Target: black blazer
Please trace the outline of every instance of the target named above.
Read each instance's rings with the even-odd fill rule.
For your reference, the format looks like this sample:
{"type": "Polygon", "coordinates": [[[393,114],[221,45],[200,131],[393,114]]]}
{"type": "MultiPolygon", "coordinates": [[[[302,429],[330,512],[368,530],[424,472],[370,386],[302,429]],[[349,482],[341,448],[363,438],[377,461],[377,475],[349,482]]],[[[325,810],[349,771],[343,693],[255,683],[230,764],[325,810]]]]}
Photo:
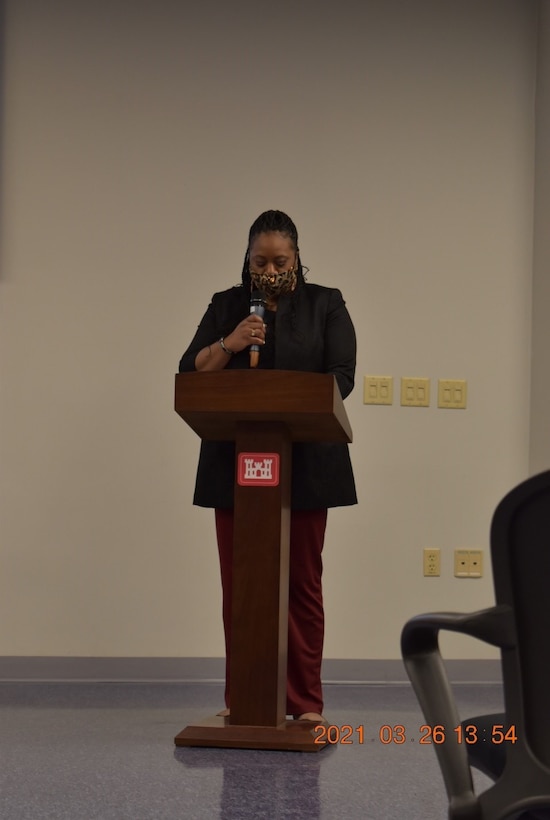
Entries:
{"type": "MultiPolygon", "coordinates": [[[[334,373],[343,399],[348,396],[354,385],[356,342],[353,325],[339,290],[311,284],[302,283],[294,294],[280,297],[271,332],[275,340],[271,358],[260,355],[260,367],[272,365],[275,369],[334,373]]],[[[295,443],[293,449],[291,505],[293,509],[314,509],[355,504],[357,500],[354,479],[347,445],[338,443],[295,443]]],[[[206,507],[233,508],[235,458],[234,443],[203,441],[201,447],[194,498],[194,504],[206,507]]],[[[193,371],[196,354],[204,347],[231,333],[239,322],[249,313],[249,295],[244,287],[238,286],[214,295],[192,341],[179,364],[180,372],[193,371]]],[[[245,349],[230,357],[227,368],[249,368],[249,350],[245,349]]]]}

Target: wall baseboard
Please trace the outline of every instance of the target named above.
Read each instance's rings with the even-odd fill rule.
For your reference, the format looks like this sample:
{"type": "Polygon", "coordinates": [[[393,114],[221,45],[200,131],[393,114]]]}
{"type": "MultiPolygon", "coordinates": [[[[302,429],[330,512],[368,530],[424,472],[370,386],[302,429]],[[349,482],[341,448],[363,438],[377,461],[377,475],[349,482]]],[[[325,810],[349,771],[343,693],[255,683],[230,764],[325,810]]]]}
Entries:
{"type": "MultiPolygon", "coordinates": [[[[224,678],[224,658],[148,658],[34,657],[0,656],[0,682],[117,682],[138,683],[221,682],[224,678]]],[[[396,684],[409,682],[401,659],[324,659],[322,675],[324,684],[396,684]]],[[[445,662],[450,680],[454,683],[499,683],[501,679],[500,660],[467,659],[463,660],[449,660],[445,662]]]]}

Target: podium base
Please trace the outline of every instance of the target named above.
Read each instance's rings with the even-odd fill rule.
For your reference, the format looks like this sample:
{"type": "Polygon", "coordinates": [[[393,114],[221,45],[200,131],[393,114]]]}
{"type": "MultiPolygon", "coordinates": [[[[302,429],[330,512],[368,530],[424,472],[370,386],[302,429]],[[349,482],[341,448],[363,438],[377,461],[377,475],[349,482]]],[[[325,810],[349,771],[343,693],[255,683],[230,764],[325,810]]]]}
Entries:
{"type": "Polygon", "coordinates": [[[286,720],[277,727],[238,725],[230,724],[227,717],[214,716],[205,719],[200,723],[188,726],[177,735],[174,740],[176,746],[190,746],[292,751],[319,752],[327,745],[326,732],[320,730],[321,724],[316,724],[310,721],[286,720]]]}

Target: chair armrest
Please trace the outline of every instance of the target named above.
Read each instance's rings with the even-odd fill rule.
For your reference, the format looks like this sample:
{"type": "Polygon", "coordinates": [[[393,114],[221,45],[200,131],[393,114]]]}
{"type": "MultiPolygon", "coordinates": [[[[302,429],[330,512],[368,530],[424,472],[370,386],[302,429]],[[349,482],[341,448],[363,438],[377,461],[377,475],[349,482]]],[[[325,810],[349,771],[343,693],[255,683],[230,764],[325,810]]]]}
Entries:
{"type": "Polygon", "coordinates": [[[406,623],[402,633],[402,651],[408,654],[429,650],[438,645],[437,638],[439,630],[453,631],[468,635],[500,648],[512,648],[516,646],[515,626],[511,606],[501,605],[466,614],[449,612],[429,613],[413,617],[406,623]]]}
{"type": "Polygon", "coordinates": [[[474,818],[481,816],[478,801],[473,789],[473,783],[465,744],[459,742],[454,729],[461,724],[448,677],[438,645],[438,634],[441,629],[467,634],[499,647],[507,648],[515,645],[515,631],[512,612],[508,606],[498,606],[469,614],[451,613],[431,613],[414,617],[405,624],[401,637],[401,649],[405,666],[428,726],[442,726],[445,738],[444,742],[434,744],[450,803],[450,818],[474,818]]]}

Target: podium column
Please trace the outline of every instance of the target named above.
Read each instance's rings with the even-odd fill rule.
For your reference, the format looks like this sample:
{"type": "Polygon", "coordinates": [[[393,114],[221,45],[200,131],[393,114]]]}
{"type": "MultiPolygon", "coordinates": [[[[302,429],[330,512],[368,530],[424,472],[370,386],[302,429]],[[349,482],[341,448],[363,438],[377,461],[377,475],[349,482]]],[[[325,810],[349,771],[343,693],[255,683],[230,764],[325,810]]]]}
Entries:
{"type": "Polygon", "coordinates": [[[233,725],[277,726],[285,722],[288,624],[288,589],[290,522],[291,443],[287,426],[275,421],[237,424],[233,575],[232,626],[230,676],[231,714],[229,722],[233,725]]]}

